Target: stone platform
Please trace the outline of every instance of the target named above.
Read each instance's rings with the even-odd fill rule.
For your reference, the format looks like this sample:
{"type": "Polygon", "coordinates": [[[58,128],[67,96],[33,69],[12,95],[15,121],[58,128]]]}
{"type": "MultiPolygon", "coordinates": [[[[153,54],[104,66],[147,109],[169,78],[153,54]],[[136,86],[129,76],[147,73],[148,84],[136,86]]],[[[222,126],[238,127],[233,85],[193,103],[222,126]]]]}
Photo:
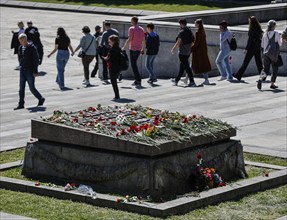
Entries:
{"type": "MultiPolygon", "coordinates": [[[[66,182],[76,181],[78,183],[85,183],[93,186],[96,191],[112,193],[142,195],[150,195],[154,197],[165,195],[183,194],[192,190],[191,181],[191,171],[196,167],[198,162],[197,153],[202,154],[206,167],[214,167],[220,175],[226,181],[241,177],[246,175],[243,156],[243,148],[240,142],[229,138],[236,135],[236,130],[232,128],[220,130],[216,133],[210,133],[195,135],[191,135],[189,141],[183,141],[179,142],[174,140],[161,141],[156,145],[133,141],[108,135],[101,134],[91,130],[84,130],[87,128],[80,128],[70,127],[66,125],[45,121],[46,119],[38,120],[33,118],[32,123],[32,137],[38,139],[38,141],[28,143],[25,154],[25,158],[23,168],[23,175],[30,177],[45,178],[66,182]]],[[[192,125],[197,122],[189,121],[192,125]]]]}

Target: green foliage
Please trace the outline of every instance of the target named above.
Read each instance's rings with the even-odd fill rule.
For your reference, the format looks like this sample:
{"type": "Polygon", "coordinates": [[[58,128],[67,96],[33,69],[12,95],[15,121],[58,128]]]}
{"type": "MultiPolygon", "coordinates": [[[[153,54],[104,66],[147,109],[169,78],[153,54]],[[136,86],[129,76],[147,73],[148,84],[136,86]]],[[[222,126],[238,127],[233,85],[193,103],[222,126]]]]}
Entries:
{"type": "Polygon", "coordinates": [[[23,160],[24,158],[24,156],[25,148],[22,148],[18,149],[9,151],[1,152],[0,155],[0,164],[8,163],[9,162],[13,162],[19,160],[23,160]]]}
{"type": "Polygon", "coordinates": [[[212,1],[214,2],[195,0],[180,0],[182,1],[174,0],[143,0],[139,1],[125,0],[30,0],[28,1],[39,2],[53,3],[66,4],[72,4],[92,6],[105,7],[124,8],[142,10],[164,11],[169,12],[186,12],[195,11],[216,9],[223,8],[240,7],[241,6],[254,5],[254,2],[250,3],[248,1],[242,2],[243,1],[238,2],[234,1],[233,2],[219,1],[212,1]]]}
{"type": "Polygon", "coordinates": [[[275,157],[264,155],[255,154],[249,153],[244,153],[244,159],[250,161],[258,162],[263,163],[277,165],[282,166],[286,166],[287,168],[287,159],[275,157]]]}

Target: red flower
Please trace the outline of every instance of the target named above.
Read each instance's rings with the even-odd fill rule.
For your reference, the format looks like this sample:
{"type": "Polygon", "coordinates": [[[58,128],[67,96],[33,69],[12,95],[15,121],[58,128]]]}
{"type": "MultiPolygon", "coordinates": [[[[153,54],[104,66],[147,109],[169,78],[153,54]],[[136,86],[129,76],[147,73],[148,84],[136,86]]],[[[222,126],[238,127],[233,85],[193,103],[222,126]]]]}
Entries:
{"type": "Polygon", "coordinates": [[[72,120],[77,123],[79,121],[77,120],[79,119],[75,118],[72,120]]]}
{"type": "Polygon", "coordinates": [[[70,186],[72,187],[76,187],[76,184],[75,183],[71,183],[70,186]]]}
{"type": "Polygon", "coordinates": [[[118,131],[116,134],[116,137],[120,136],[119,135],[118,131]]]}
{"type": "Polygon", "coordinates": [[[94,107],[88,107],[88,111],[96,111],[96,108],[94,107]]]}
{"type": "Polygon", "coordinates": [[[196,156],[198,159],[202,159],[202,155],[199,153],[197,153],[196,156]]]}
{"type": "Polygon", "coordinates": [[[112,125],[116,125],[118,123],[115,121],[111,121],[110,124],[112,125]]]}
{"type": "Polygon", "coordinates": [[[184,118],[182,121],[182,123],[188,123],[188,119],[189,118],[185,117],[184,118]]]}
{"type": "Polygon", "coordinates": [[[193,115],[192,117],[193,119],[197,118],[197,115],[193,115]]]}
{"type": "Polygon", "coordinates": [[[226,186],[226,183],[224,182],[220,182],[218,185],[218,187],[226,186]]]}
{"type": "Polygon", "coordinates": [[[124,128],[123,128],[120,133],[121,135],[125,135],[126,133],[124,128]]]}
{"type": "Polygon", "coordinates": [[[155,125],[159,125],[159,120],[157,120],[155,119],[153,123],[155,125]]]}
{"type": "Polygon", "coordinates": [[[132,115],[136,115],[138,113],[136,111],[132,111],[132,115]]]}

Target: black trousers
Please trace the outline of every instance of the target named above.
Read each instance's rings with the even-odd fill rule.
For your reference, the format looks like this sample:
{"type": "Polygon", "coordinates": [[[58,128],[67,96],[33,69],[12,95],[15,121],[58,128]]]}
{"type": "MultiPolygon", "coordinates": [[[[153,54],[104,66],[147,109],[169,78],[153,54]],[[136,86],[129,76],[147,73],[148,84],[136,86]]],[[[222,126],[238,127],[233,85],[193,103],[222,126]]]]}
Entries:
{"type": "Polygon", "coordinates": [[[178,82],[183,75],[183,74],[185,70],[188,75],[190,82],[193,83],[194,81],[193,75],[188,59],[189,59],[189,55],[183,55],[179,54],[180,65],[180,69],[177,77],[176,78],[176,82],[178,82]]]}
{"type": "Polygon", "coordinates": [[[246,54],[242,65],[238,71],[235,76],[238,78],[242,78],[242,77],[248,66],[253,56],[255,57],[255,60],[256,64],[259,74],[260,74],[263,68],[261,53],[261,49],[259,48],[257,48],[251,47],[247,52],[246,54]]]}
{"type": "Polygon", "coordinates": [[[96,62],[93,70],[91,73],[91,77],[95,77],[95,76],[97,73],[99,66],[99,55],[98,54],[94,57],[96,58],[96,62]]]}
{"type": "Polygon", "coordinates": [[[266,77],[270,72],[270,66],[272,66],[272,69],[271,82],[275,83],[278,73],[278,67],[275,62],[271,61],[271,60],[268,56],[264,55],[263,54],[263,59],[264,67],[262,72],[261,73],[260,78],[262,81],[262,78],[266,77]]]}
{"type": "Polygon", "coordinates": [[[119,73],[120,72],[116,72],[110,71],[109,74],[110,72],[110,77],[112,86],[114,91],[115,97],[116,99],[120,98],[119,93],[118,85],[117,84],[117,80],[119,73]]]}

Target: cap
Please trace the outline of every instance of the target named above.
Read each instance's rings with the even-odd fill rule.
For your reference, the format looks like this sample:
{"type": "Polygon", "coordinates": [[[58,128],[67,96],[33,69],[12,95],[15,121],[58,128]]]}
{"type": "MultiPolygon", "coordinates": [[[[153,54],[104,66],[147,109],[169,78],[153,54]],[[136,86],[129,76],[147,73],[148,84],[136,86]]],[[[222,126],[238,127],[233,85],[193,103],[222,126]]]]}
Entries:
{"type": "Polygon", "coordinates": [[[227,27],[228,26],[226,21],[224,20],[223,20],[218,24],[221,26],[227,27]]]}
{"type": "Polygon", "coordinates": [[[272,27],[276,25],[276,21],[274,20],[269,20],[267,25],[268,27],[272,27]]]}
{"type": "Polygon", "coordinates": [[[97,30],[101,29],[101,26],[97,25],[95,26],[95,30],[97,30]]]}

